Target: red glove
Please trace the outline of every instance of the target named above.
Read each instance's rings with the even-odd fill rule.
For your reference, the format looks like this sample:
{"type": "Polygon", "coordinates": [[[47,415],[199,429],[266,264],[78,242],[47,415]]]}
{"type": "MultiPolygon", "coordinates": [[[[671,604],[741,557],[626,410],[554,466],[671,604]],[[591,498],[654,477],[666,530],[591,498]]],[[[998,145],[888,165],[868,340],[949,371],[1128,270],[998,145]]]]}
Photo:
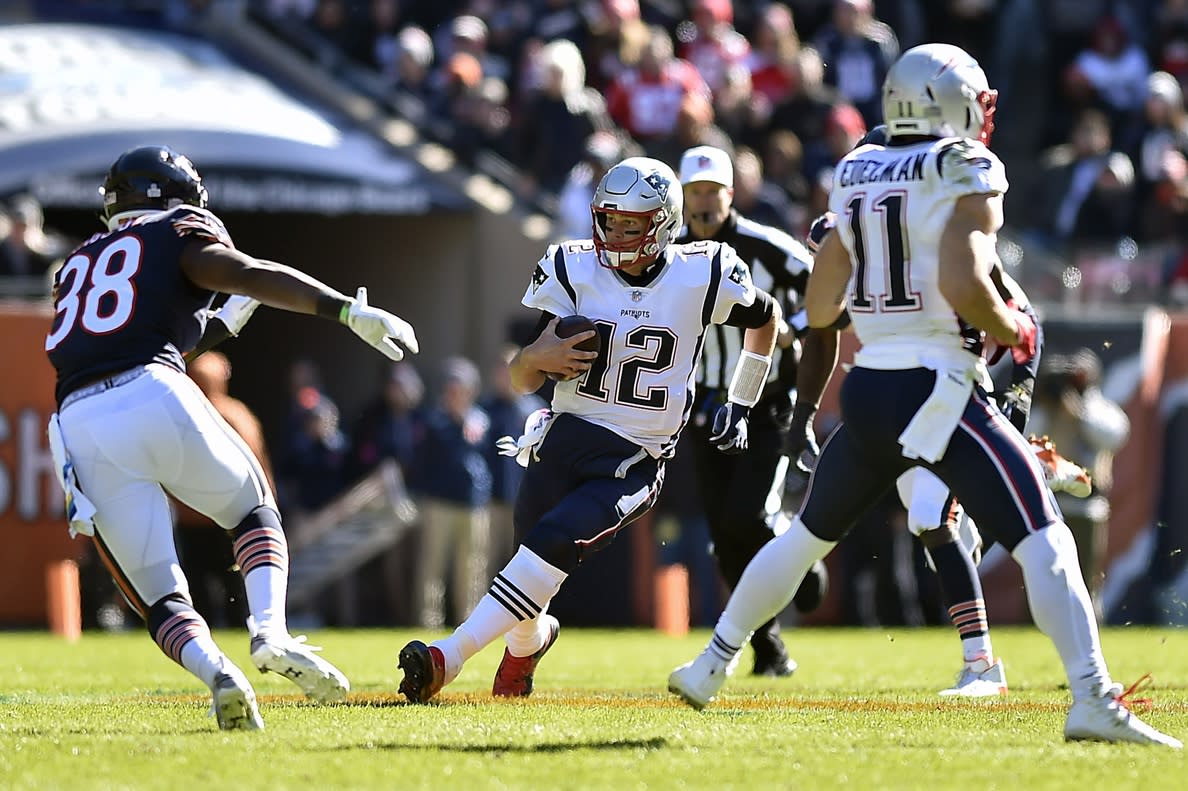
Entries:
{"type": "Polygon", "coordinates": [[[1011,348],[1012,358],[1016,364],[1023,365],[1033,359],[1037,353],[1037,326],[1032,316],[1016,307],[1012,299],[1006,303],[1012,312],[1020,341],[1011,348]]]}
{"type": "MultiPolygon", "coordinates": [[[[1035,357],[1037,350],[1037,327],[1033,318],[1030,314],[1018,308],[1013,300],[1008,300],[1006,304],[1014,320],[1019,341],[1015,345],[1010,347],[1013,361],[1019,365],[1024,365],[1035,357]]],[[[987,363],[993,365],[999,361],[1008,347],[999,344],[991,338],[987,347],[987,363]]]]}

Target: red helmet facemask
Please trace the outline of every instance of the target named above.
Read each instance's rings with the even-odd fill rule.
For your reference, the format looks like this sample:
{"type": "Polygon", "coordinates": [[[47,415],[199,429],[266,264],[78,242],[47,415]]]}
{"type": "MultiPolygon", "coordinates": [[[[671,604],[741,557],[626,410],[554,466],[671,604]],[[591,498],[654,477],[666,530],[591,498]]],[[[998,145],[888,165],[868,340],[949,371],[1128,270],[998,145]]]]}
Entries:
{"type": "Polygon", "coordinates": [[[995,127],[994,118],[996,111],[996,103],[998,94],[997,90],[989,89],[978,94],[978,101],[983,110],[983,122],[978,138],[984,145],[989,146],[990,140],[995,127]]]}
{"type": "Polygon", "coordinates": [[[649,262],[655,259],[660,251],[657,237],[658,227],[661,223],[656,223],[656,215],[660,210],[645,212],[634,212],[596,207],[592,207],[593,233],[593,240],[599,263],[604,267],[612,269],[621,269],[643,262],[649,262]],[[610,213],[638,217],[644,222],[644,231],[637,237],[631,237],[621,242],[610,242],[605,239],[606,232],[604,215],[610,213]],[[627,261],[619,262],[619,256],[624,253],[635,253],[636,255],[627,261]]]}

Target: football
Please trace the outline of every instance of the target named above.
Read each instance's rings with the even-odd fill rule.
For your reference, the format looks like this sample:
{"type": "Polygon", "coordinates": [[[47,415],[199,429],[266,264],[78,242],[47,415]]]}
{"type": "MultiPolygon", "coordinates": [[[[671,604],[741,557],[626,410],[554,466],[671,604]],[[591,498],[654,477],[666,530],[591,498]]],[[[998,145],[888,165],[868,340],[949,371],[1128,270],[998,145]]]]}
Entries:
{"type": "MultiPolygon", "coordinates": [[[[568,338],[587,331],[596,330],[595,323],[585,316],[575,314],[559,318],[555,328],[555,334],[560,338],[568,338]]],[[[601,338],[597,333],[590,338],[579,343],[575,346],[576,350],[597,352],[601,351],[601,338]]],[[[546,375],[555,381],[566,381],[562,376],[552,373],[546,375]]]]}

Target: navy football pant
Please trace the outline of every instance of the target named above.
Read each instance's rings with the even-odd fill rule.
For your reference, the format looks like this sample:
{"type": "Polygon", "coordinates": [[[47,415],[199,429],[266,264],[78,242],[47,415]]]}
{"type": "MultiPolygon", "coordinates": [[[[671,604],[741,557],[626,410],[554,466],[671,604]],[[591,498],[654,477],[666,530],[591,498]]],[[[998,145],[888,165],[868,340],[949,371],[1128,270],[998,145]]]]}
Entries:
{"type": "Polygon", "coordinates": [[[918,463],[933,471],[950,489],[985,535],[1012,550],[1026,536],[1061,519],[1040,467],[1025,438],[1006,419],[981,388],[975,388],[943,457],[934,464],[904,458],[898,438],[933,389],[936,374],[928,369],[878,370],[855,367],[846,378],[841,392],[843,422],[827,440],[813,474],[800,515],[809,531],[827,541],[839,541],[894,483],[900,474],[918,463]]]}
{"type": "Polygon", "coordinates": [[[518,541],[557,569],[569,573],[591,553],[607,545],[622,528],[641,516],[654,505],[663,482],[664,462],[650,456],[639,446],[609,430],[568,414],[561,414],[556,417],[537,453],[539,460],[530,462],[517,497],[514,518],[518,541]]]}

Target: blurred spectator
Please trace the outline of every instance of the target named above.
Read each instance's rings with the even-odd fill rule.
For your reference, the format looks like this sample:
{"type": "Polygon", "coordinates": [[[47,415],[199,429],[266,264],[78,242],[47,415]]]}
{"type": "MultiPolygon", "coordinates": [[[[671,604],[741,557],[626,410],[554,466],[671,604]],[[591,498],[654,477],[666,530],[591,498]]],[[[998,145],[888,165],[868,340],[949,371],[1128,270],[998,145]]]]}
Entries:
{"type": "MultiPolygon", "coordinates": [[[[939,0],[943,10],[933,12],[934,22],[929,31],[930,39],[958,46],[968,52],[982,64],[988,63],[996,32],[993,17],[1002,13],[1005,2],[1001,0],[939,0]]],[[[894,28],[901,46],[904,50],[923,42],[910,34],[906,35],[902,19],[890,16],[882,18],[894,28]]],[[[898,2],[894,5],[918,6],[916,2],[906,3],[898,2]]]]}
{"type": "Polygon", "coordinates": [[[681,154],[687,149],[699,145],[710,145],[730,152],[734,151],[734,144],[724,130],[714,124],[714,113],[712,105],[706,96],[698,94],[688,94],[682,99],[672,135],[654,139],[645,144],[645,151],[647,155],[668,163],[679,163],[681,154]]]}
{"type": "Polygon", "coordinates": [[[488,441],[484,444],[488,463],[492,476],[492,496],[489,508],[490,518],[490,532],[489,567],[483,577],[488,580],[511,559],[516,547],[513,513],[516,497],[525,471],[512,456],[499,455],[494,439],[504,436],[519,437],[523,432],[527,418],[538,409],[546,408],[548,404],[537,394],[520,394],[512,387],[508,364],[518,350],[518,346],[510,345],[503,349],[490,368],[488,376],[488,392],[479,405],[487,413],[490,423],[488,441]]]}
{"type": "Polygon", "coordinates": [[[1152,45],[1153,58],[1157,68],[1173,75],[1178,81],[1182,89],[1188,89],[1188,0],[1164,0],[1161,6],[1156,12],[1152,37],[1152,45]]]}
{"type": "Polygon", "coordinates": [[[367,65],[391,79],[395,77],[402,48],[399,39],[401,28],[401,10],[399,0],[369,0],[368,13],[356,40],[357,50],[353,53],[356,60],[361,63],[367,65]]]}
{"type": "Polygon", "coordinates": [[[392,88],[404,92],[417,98],[424,102],[430,98],[430,78],[433,59],[433,48],[432,41],[428,34],[419,27],[410,26],[401,30],[396,39],[396,56],[391,71],[386,73],[392,88]]]}
{"type": "Polygon", "coordinates": [[[708,104],[711,92],[692,64],[674,57],[672,42],[664,28],[652,27],[648,42],[641,55],[638,67],[625,70],[610,86],[607,96],[607,103],[612,118],[642,144],[669,139],[676,133],[678,118],[689,96],[700,97],[708,104]]]}
{"type": "Polygon", "coordinates": [[[642,20],[638,0],[591,0],[586,7],[588,30],[587,42],[583,49],[588,67],[587,81],[591,87],[605,93],[609,87],[624,71],[637,65],[641,54],[650,37],[650,30],[642,20]]]}
{"type": "Polygon", "coordinates": [[[762,164],[757,154],[749,149],[741,148],[735,153],[734,170],[734,192],[733,205],[739,213],[756,222],[782,229],[788,229],[791,224],[792,212],[788,200],[780,189],[764,180],[762,164]]]}
{"type": "Polygon", "coordinates": [[[350,449],[339,425],[339,410],[334,403],[315,390],[306,389],[301,392],[300,432],[279,462],[277,483],[283,501],[304,512],[316,511],[326,505],[343,490],[348,482],[347,473],[350,449]]]}
{"type": "Polygon", "coordinates": [[[281,428],[278,446],[280,450],[279,457],[287,456],[291,448],[302,441],[304,417],[306,412],[321,399],[330,400],[324,390],[321,374],[315,362],[308,358],[298,358],[291,363],[288,374],[288,402],[281,428]]]}
{"type": "Polygon", "coordinates": [[[799,52],[792,66],[791,92],[773,110],[767,126],[769,134],[781,130],[794,133],[801,141],[804,151],[805,178],[815,180],[823,162],[831,164],[825,140],[827,123],[834,106],[842,101],[836,90],[824,84],[824,65],[818,52],[814,49],[806,47],[799,52]]]}
{"type": "Polygon", "coordinates": [[[862,116],[854,107],[847,104],[838,104],[831,109],[827,117],[824,133],[824,148],[815,149],[812,159],[806,157],[805,166],[812,179],[810,183],[810,215],[816,217],[828,209],[828,197],[832,187],[834,166],[845,154],[851,150],[866,133],[867,129],[862,116]]]}
{"type": "Polygon", "coordinates": [[[835,0],[832,21],[817,36],[815,44],[825,64],[824,82],[836,88],[840,94],[860,111],[868,128],[882,122],[882,85],[888,69],[899,53],[899,46],[894,33],[888,26],[874,18],[872,0],[835,0]]]}
{"type": "Polygon", "coordinates": [[[451,106],[451,118],[454,125],[453,147],[463,162],[473,165],[479,152],[486,150],[493,151],[505,157],[510,157],[512,145],[510,138],[510,113],[507,106],[509,96],[507,85],[500,79],[493,77],[485,77],[475,86],[461,90],[451,106]]]}
{"type": "Polygon", "coordinates": [[[582,159],[584,143],[596,130],[609,130],[612,126],[603,99],[597,92],[585,87],[586,68],[580,50],[570,41],[558,40],[545,44],[535,62],[541,76],[541,90],[530,101],[524,114],[517,147],[527,170],[523,190],[526,195],[534,195],[539,188],[554,195],[561,190],[570,170],[582,159]]]}
{"type": "Polygon", "coordinates": [[[1115,17],[1107,16],[1100,21],[1095,29],[1091,47],[1080,52],[1065,73],[1065,90],[1070,99],[1078,106],[1091,105],[1104,110],[1110,119],[1112,132],[1119,148],[1128,149],[1134,144],[1135,126],[1147,93],[1147,79],[1150,69],[1146,54],[1115,17]]]}
{"type": "Polygon", "coordinates": [[[1148,79],[1148,95],[1145,106],[1145,127],[1139,142],[1137,161],[1138,167],[1138,232],[1142,239],[1173,239],[1178,233],[1185,237],[1183,230],[1188,223],[1188,144],[1188,115],[1185,111],[1182,90],[1176,79],[1166,72],[1154,72],[1148,79]]]}
{"type": "Polygon", "coordinates": [[[417,497],[421,516],[420,556],[415,568],[413,615],[421,627],[439,628],[447,622],[446,601],[447,579],[451,580],[451,621],[461,620],[480,599],[486,588],[489,545],[489,506],[492,493],[492,477],[485,453],[492,442],[488,415],[475,404],[481,387],[479,370],[470,360],[453,356],[443,362],[441,394],[438,403],[425,414],[425,430],[415,450],[417,462],[409,481],[417,497]]]}
{"type": "Polygon", "coordinates": [[[530,34],[544,41],[567,40],[580,45],[584,43],[586,25],[577,0],[538,0],[534,14],[535,20],[530,34]]]}
{"type": "Polygon", "coordinates": [[[775,131],[768,137],[764,152],[763,164],[767,180],[772,185],[779,188],[792,205],[793,213],[788,230],[794,236],[799,238],[812,218],[807,216],[809,196],[809,186],[804,174],[804,150],[800,140],[795,134],[789,131],[775,131]]]}
{"type": "Polygon", "coordinates": [[[791,94],[796,88],[798,79],[795,62],[800,50],[800,40],[795,27],[792,11],[785,5],[773,2],[763,10],[753,35],[754,45],[747,64],[751,72],[752,91],[757,98],[762,97],[772,108],[791,94]]]}
{"type": "Polygon", "coordinates": [[[750,70],[742,63],[731,65],[727,70],[723,85],[714,95],[713,107],[716,123],[735,145],[762,145],[764,137],[763,133],[773,108],[766,98],[754,95],[750,70]]]}
{"type": "Polygon", "coordinates": [[[1086,110],[1079,115],[1073,128],[1070,142],[1045,152],[1041,160],[1042,175],[1038,180],[1038,196],[1032,203],[1031,217],[1038,241],[1058,250],[1069,245],[1113,243],[1126,231],[1134,193],[1135,177],[1133,164],[1125,154],[1112,150],[1109,123],[1105,115],[1096,110],[1086,110]]]}
{"type": "Polygon", "coordinates": [[[1112,470],[1114,455],[1128,440],[1130,429],[1129,420],[1120,406],[1107,398],[1100,389],[1102,369],[1100,358],[1091,350],[1082,348],[1071,355],[1045,354],[1037,382],[1028,429],[1039,435],[1048,435],[1062,456],[1088,469],[1093,481],[1093,492],[1088,498],[1078,499],[1062,493],[1055,496],[1076,541],[1081,569],[1100,619],[1101,615],[1100,595],[1104,574],[1104,562],[1108,539],[1109,495],[1112,488],[1112,470]]]}
{"type": "MultiPolygon", "coordinates": [[[[190,594],[195,607],[213,627],[224,628],[244,624],[247,613],[242,575],[237,571],[229,534],[207,517],[176,501],[176,542],[181,564],[190,583],[190,594]]],[[[187,364],[187,373],[211,403],[215,410],[239,436],[260,462],[270,487],[272,483],[272,473],[260,422],[243,402],[229,395],[228,388],[232,370],[229,360],[220,352],[208,351],[187,364]]]]}
{"type": "Polygon", "coordinates": [[[495,77],[505,81],[511,76],[509,63],[506,59],[489,51],[487,45],[488,32],[486,24],[477,16],[465,14],[455,18],[450,25],[450,44],[446,47],[438,46],[439,52],[444,49],[447,58],[459,54],[466,54],[472,56],[479,62],[483,76],[495,77]]]}
{"type": "Polygon", "coordinates": [[[733,9],[731,0],[693,0],[690,4],[691,21],[682,22],[678,27],[676,33],[680,46],[680,57],[692,64],[712,91],[715,95],[726,86],[727,71],[734,65],[746,65],[750,52],[750,43],[733,28],[733,9]]]}
{"type": "Polygon", "coordinates": [[[44,296],[50,293],[50,271],[69,250],[67,242],[55,234],[46,234],[41,206],[33,196],[23,195],[12,200],[7,211],[0,214],[0,280],[0,293],[17,296],[44,296]]]}
{"type": "Polygon", "coordinates": [[[311,19],[314,31],[332,47],[319,54],[319,61],[325,64],[336,62],[342,55],[356,52],[357,31],[352,24],[346,0],[319,0],[311,19]]]}
{"type": "Polygon", "coordinates": [[[386,459],[396,460],[406,480],[415,462],[415,448],[424,430],[421,408],[424,398],[424,384],[413,363],[405,361],[387,364],[381,380],[381,388],[376,397],[365,406],[355,426],[352,436],[351,478],[361,478],[386,459]]]}
{"type": "Polygon", "coordinates": [[[621,142],[613,132],[600,131],[593,134],[585,142],[582,160],[570,170],[559,194],[554,236],[554,241],[591,238],[592,230],[591,202],[598,182],[608,169],[626,156],[621,142]]]}

